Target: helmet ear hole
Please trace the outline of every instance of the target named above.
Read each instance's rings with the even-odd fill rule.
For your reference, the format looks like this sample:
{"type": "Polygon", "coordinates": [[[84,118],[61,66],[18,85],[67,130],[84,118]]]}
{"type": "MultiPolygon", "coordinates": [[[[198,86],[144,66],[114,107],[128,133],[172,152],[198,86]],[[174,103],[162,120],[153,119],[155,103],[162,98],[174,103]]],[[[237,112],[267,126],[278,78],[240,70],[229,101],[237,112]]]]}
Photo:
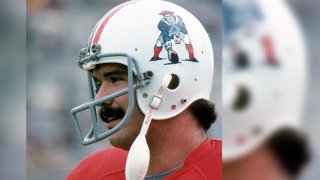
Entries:
{"type": "Polygon", "coordinates": [[[233,109],[237,111],[241,111],[245,109],[245,108],[249,106],[251,99],[250,91],[248,90],[249,89],[243,86],[241,86],[238,88],[237,97],[234,102],[233,105],[233,109]]]}
{"type": "Polygon", "coordinates": [[[168,86],[168,89],[173,90],[175,90],[178,86],[180,82],[179,77],[175,74],[171,74],[172,78],[168,86]]]}

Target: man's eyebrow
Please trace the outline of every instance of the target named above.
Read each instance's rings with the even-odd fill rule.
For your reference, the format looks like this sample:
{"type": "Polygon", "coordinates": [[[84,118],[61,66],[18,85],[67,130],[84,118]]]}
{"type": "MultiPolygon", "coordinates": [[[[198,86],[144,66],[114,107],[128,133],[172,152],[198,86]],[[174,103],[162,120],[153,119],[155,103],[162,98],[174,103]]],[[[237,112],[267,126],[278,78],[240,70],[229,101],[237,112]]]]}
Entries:
{"type": "Polygon", "coordinates": [[[128,73],[129,72],[125,69],[119,68],[121,69],[116,69],[109,72],[106,72],[102,75],[105,77],[109,77],[113,75],[127,75],[128,73]]]}

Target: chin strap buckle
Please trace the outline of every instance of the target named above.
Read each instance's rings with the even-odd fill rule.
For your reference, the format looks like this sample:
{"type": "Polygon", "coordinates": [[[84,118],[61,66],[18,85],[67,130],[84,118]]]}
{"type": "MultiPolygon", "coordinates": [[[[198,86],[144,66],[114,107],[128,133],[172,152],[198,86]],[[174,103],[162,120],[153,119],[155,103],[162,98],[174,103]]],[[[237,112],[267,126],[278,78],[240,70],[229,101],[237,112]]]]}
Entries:
{"type": "Polygon", "coordinates": [[[159,106],[162,100],[162,98],[155,95],[154,96],[152,99],[151,104],[150,102],[149,107],[154,109],[158,109],[159,106]]]}

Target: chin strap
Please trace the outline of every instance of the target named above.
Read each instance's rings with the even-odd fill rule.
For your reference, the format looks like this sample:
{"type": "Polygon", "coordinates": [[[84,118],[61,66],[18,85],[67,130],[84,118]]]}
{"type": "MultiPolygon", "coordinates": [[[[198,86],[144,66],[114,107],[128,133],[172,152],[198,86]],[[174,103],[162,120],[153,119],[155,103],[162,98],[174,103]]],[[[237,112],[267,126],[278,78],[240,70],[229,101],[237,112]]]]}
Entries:
{"type": "Polygon", "coordinates": [[[127,180],[143,180],[147,172],[149,164],[150,157],[150,153],[148,145],[146,139],[146,135],[154,113],[159,107],[161,103],[163,94],[167,88],[172,78],[171,74],[166,74],[163,79],[160,87],[156,93],[155,93],[147,111],[139,134],[133,143],[129,151],[128,157],[127,157],[125,174],[127,180]]]}

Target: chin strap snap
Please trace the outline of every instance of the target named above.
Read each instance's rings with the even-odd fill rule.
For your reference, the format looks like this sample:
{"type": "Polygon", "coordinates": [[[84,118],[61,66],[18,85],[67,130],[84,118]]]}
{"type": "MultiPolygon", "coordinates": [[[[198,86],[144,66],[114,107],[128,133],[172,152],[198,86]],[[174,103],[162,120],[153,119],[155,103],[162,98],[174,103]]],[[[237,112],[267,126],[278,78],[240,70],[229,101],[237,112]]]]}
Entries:
{"type": "Polygon", "coordinates": [[[145,176],[148,169],[150,157],[150,153],[148,145],[145,137],[147,133],[150,124],[154,113],[159,107],[161,103],[163,94],[167,88],[172,78],[171,74],[166,74],[163,79],[160,87],[156,93],[154,95],[147,111],[139,134],[130,148],[126,163],[126,168],[125,172],[127,180],[143,180],[145,176]]]}

